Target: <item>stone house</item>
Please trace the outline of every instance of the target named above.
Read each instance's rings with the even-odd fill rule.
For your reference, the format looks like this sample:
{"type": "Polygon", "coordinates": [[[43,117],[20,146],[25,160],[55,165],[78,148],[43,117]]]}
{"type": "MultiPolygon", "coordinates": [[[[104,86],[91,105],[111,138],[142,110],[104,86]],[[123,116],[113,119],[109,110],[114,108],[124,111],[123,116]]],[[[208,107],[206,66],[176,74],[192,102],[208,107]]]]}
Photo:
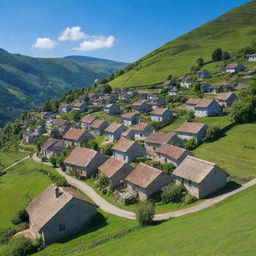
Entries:
{"type": "Polygon", "coordinates": [[[171,178],[163,172],[160,170],[142,163],[140,163],[125,179],[125,180],[127,184],[128,188],[137,192],[140,199],[140,200],[144,200],[148,198],[155,193],[159,191],[163,187],[171,183],[171,178]]]}
{"type": "Polygon", "coordinates": [[[144,100],[148,99],[147,100],[151,99],[152,95],[149,91],[145,90],[139,90],[138,89],[137,94],[140,99],[146,99],[144,100]]]}
{"type": "Polygon", "coordinates": [[[121,111],[120,107],[116,104],[112,103],[114,104],[107,104],[104,108],[104,112],[108,113],[107,114],[112,116],[113,115],[118,115],[122,112],[121,111]]]}
{"type": "Polygon", "coordinates": [[[61,153],[65,148],[65,144],[64,140],[60,139],[50,138],[41,146],[41,151],[45,157],[50,158],[50,156],[54,154],[59,157],[61,153]]]}
{"type": "Polygon", "coordinates": [[[170,96],[174,96],[179,94],[179,89],[178,91],[177,87],[174,87],[168,91],[168,95],[170,96]]]}
{"type": "Polygon", "coordinates": [[[152,109],[159,108],[163,107],[163,106],[165,103],[165,101],[163,97],[155,96],[153,96],[149,103],[150,104],[152,109]]]}
{"type": "Polygon", "coordinates": [[[162,163],[171,163],[177,166],[189,155],[190,155],[190,152],[185,149],[173,145],[167,144],[162,144],[161,146],[157,148],[155,152],[158,157],[159,161],[162,163]]]}
{"type": "Polygon", "coordinates": [[[104,131],[108,125],[109,124],[105,121],[100,119],[96,119],[91,123],[90,128],[90,130],[92,134],[96,136],[97,135],[101,135],[105,132],[104,131]]]}
{"type": "Polygon", "coordinates": [[[131,128],[129,128],[121,134],[121,138],[122,137],[129,139],[134,139],[134,130],[131,128]]]}
{"type": "Polygon", "coordinates": [[[104,163],[107,159],[108,158],[99,152],[91,149],[86,148],[82,148],[76,147],[71,153],[64,162],[67,169],[75,169],[79,175],[84,177],[88,177],[96,173],[99,166],[104,163]]]}
{"type": "Polygon", "coordinates": [[[211,78],[211,76],[212,76],[210,71],[206,69],[205,70],[199,71],[197,74],[197,79],[204,79],[211,78]]]}
{"type": "Polygon", "coordinates": [[[197,143],[200,144],[205,136],[207,132],[207,125],[206,125],[202,123],[184,122],[179,128],[175,130],[177,133],[178,137],[182,139],[183,140],[189,140],[193,138],[195,138],[197,143]]]}
{"type": "Polygon", "coordinates": [[[38,132],[26,131],[25,133],[24,131],[23,138],[27,143],[31,143],[35,141],[40,135],[38,132]]]}
{"type": "Polygon", "coordinates": [[[67,113],[71,111],[72,110],[72,106],[69,104],[61,104],[59,107],[59,112],[67,113]]]}
{"type": "Polygon", "coordinates": [[[110,183],[113,187],[119,186],[124,180],[126,176],[130,174],[130,172],[134,169],[130,165],[121,160],[119,160],[113,157],[111,157],[98,168],[98,169],[103,175],[107,177],[110,183]]]}
{"type": "Polygon", "coordinates": [[[163,88],[172,89],[173,88],[173,84],[172,80],[166,80],[163,84],[163,88]]]}
{"type": "Polygon", "coordinates": [[[154,109],[151,113],[151,121],[160,122],[168,121],[173,115],[173,114],[170,110],[169,108],[158,108],[154,109]]]}
{"type": "Polygon", "coordinates": [[[81,125],[83,129],[89,129],[91,124],[92,124],[93,121],[97,119],[97,117],[93,115],[89,114],[87,115],[85,115],[81,120],[81,125]]]}
{"type": "Polygon", "coordinates": [[[137,157],[144,157],[146,154],[144,147],[134,141],[121,137],[119,141],[112,147],[113,154],[113,158],[114,157],[127,163],[133,162],[137,157]]]}
{"type": "Polygon", "coordinates": [[[129,112],[131,113],[126,113],[121,115],[122,120],[124,124],[125,125],[129,126],[134,125],[139,123],[139,115],[136,113],[135,113],[129,112]]]}
{"type": "Polygon", "coordinates": [[[186,104],[186,109],[189,111],[195,111],[195,106],[202,100],[199,98],[190,98],[186,101],[185,106],[186,104]]]}
{"type": "Polygon", "coordinates": [[[44,245],[48,245],[58,240],[80,231],[90,220],[96,213],[97,210],[97,206],[85,200],[81,195],[70,188],[64,187],[58,187],[54,185],[50,185],[47,189],[40,194],[30,203],[26,209],[29,216],[29,232],[33,238],[42,238],[44,245]]]}
{"type": "Polygon", "coordinates": [[[79,145],[79,144],[87,141],[94,138],[90,133],[82,129],[80,129],[70,128],[64,135],[62,138],[64,139],[66,147],[67,146],[75,146],[79,145]]]}
{"type": "Polygon", "coordinates": [[[84,112],[89,110],[89,106],[85,103],[81,102],[83,103],[80,102],[79,102],[72,104],[72,110],[81,111],[79,112],[84,112]]]}
{"type": "Polygon", "coordinates": [[[134,138],[137,140],[145,140],[147,136],[148,137],[154,130],[154,128],[150,125],[146,123],[140,123],[138,124],[133,127],[134,133],[134,138]]]}
{"type": "Polygon", "coordinates": [[[190,77],[184,76],[182,78],[181,76],[180,82],[180,86],[183,88],[189,89],[191,86],[193,82],[193,81],[190,77]]]}
{"type": "Polygon", "coordinates": [[[181,139],[175,134],[171,133],[160,133],[154,132],[156,133],[151,133],[145,140],[144,142],[147,153],[153,155],[155,154],[155,150],[162,145],[167,144],[183,145],[183,143],[181,139]]]}
{"type": "Polygon", "coordinates": [[[182,184],[185,186],[189,193],[193,195],[199,199],[204,198],[222,188],[226,186],[227,180],[227,174],[216,165],[216,164],[199,159],[191,156],[187,156],[181,163],[173,172],[173,178],[177,184],[182,184]]]}
{"type": "Polygon", "coordinates": [[[224,72],[229,73],[237,73],[241,71],[247,71],[246,67],[239,63],[229,63],[231,64],[227,64],[224,68],[224,72]]]}
{"type": "Polygon", "coordinates": [[[201,92],[206,93],[208,93],[212,91],[213,89],[213,85],[212,84],[202,83],[200,86],[200,88],[201,92]]]}
{"type": "Polygon", "coordinates": [[[222,112],[222,108],[216,100],[203,98],[194,108],[195,110],[195,116],[198,117],[204,117],[215,116],[221,113],[222,112]]]}
{"type": "Polygon", "coordinates": [[[150,111],[151,109],[151,107],[147,100],[140,100],[135,102],[134,102],[131,107],[132,107],[132,110],[137,113],[146,113],[150,111]]]}
{"type": "Polygon", "coordinates": [[[256,60],[256,53],[252,53],[254,54],[250,54],[248,57],[248,61],[251,62],[255,62],[256,60]]]}
{"type": "Polygon", "coordinates": [[[47,129],[48,134],[52,135],[57,138],[58,138],[64,135],[71,127],[70,122],[68,120],[58,119],[54,119],[52,123],[52,126],[47,129]]]}
{"type": "Polygon", "coordinates": [[[222,106],[227,107],[231,107],[234,101],[237,100],[237,95],[232,92],[226,92],[224,93],[219,93],[216,98],[216,101],[222,106]]]}
{"type": "Polygon", "coordinates": [[[128,129],[128,127],[122,124],[118,123],[111,123],[104,131],[104,133],[108,136],[108,140],[111,142],[114,142],[120,139],[122,133],[128,129]]]}

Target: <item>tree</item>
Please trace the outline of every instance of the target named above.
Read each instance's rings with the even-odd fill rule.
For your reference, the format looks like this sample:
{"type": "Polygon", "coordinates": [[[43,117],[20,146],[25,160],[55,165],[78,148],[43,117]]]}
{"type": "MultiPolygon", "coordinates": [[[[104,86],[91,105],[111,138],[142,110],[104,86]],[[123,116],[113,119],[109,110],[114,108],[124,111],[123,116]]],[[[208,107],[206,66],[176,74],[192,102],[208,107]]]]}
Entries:
{"type": "Polygon", "coordinates": [[[103,92],[107,94],[110,94],[112,91],[112,87],[110,85],[106,84],[104,85],[103,86],[103,92]]]}
{"type": "Polygon", "coordinates": [[[198,66],[201,67],[204,65],[204,61],[203,58],[198,58],[196,62],[197,62],[198,66]]]}
{"type": "Polygon", "coordinates": [[[169,174],[173,172],[173,170],[177,167],[173,164],[171,163],[163,163],[161,164],[161,168],[165,173],[169,174]]]}
{"type": "Polygon", "coordinates": [[[177,203],[181,202],[183,198],[186,193],[186,189],[183,185],[179,184],[180,185],[175,184],[171,184],[162,188],[161,191],[162,191],[161,196],[162,202],[166,204],[171,202],[173,203],[177,203]]]}
{"type": "Polygon", "coordinates": [[[227,52],[223,52],[222,55],[222,60],[229,60],[231,57],[229,53],[227,52]]]}
{"type": "Polygon", "coordinates": [[[205,141],[212,141],[218,138],[222,135],[222,131],[221,128],[220,128],[217,126],[212,126],[214,127],[210,127],[207,129],[207,133],[205,137],[205,141]]]}
{"type": "Polygon", "coordinates": [[[196,92],[201,91],[201,84],[199,83],[195,83],[194,86],[194,91],[196,92]]]}
{"type": "Polygon", "coordinates": [[[172,75],[170,73],[167,77],[167,80],[172,80],[172,75]]]}
{"type": "Polygon", "coordinates": [[[147,200],[146,200],[138,203],[135,211],[136,213],[136,218],[138,221],[140,225],[147,225],[151,223],[153,219],[155,212],[155,208],[153,203],[147,200]]]}
{"type": "Polygon", "coordinates": [[[197,143],[195,138],[194,137],[190,139],[186,141],[185,140],[184,146],[186,149],[191,150],[195,149],[197,147],[197,143]]]}
{"type": "Polygon", "coordinates": [[[212,54],[212,60],[215,61],[221,61],[222,59],[222,49],[220,48],[218,48],[214,50],[212,54]]]}
{"type": "Polygon", "coordinates": [[[53,154],[51,155],[49,160],[53,167],[56,168],[57,164],[57,158],[55,154],[53,154]]]}

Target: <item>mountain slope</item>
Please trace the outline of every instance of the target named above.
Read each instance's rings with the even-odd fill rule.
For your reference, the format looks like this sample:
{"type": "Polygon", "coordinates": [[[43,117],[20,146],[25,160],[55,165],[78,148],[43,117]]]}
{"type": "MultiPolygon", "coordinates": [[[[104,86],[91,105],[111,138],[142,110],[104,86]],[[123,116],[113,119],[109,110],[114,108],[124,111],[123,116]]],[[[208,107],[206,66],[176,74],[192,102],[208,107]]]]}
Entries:
{"type": "Polygon", "coordinates": [[[210,60],[212,51],[218,47],[222,47],[224,51],[234,52],[238,49],[248,46],[252,41],[256,41],[256,31],[255,27],[256,23],[256,2],[255,0],[237,8],[235,8],[216,19],[166,44],[145,56],[131,65],[132,69],[128,72],[119,77],[111,82],[111,85],[115,87],[122,86],[133,86],[150,83],[161,82],[170,74],[177,76],[189,72],[191,67],[195,64],[197,58],[202,57],[207,61],[210,60]]]}
{"type": "Polygon", "coordinates": [[[94,62],[91,60],[86,63],[63,58],[34,58],[17,54],[12,54],[0,48],[0,126],[3,126],[4,122],[13,120],[19,116],[22,111],[34,108],[40,105],[45,101],[50,98],[58,97],[65,92],[73,88],[79,88],[84,87],[94,82],[95,79],[100,79],[106,77],[112,72],[124,67],[124,64],[115,63],[114,61],[109,61],[112,63],[112,67],[108,69],[107,64],[102,65],[108,61],[103,59],[101,63],[99,58],[94,62]]]}

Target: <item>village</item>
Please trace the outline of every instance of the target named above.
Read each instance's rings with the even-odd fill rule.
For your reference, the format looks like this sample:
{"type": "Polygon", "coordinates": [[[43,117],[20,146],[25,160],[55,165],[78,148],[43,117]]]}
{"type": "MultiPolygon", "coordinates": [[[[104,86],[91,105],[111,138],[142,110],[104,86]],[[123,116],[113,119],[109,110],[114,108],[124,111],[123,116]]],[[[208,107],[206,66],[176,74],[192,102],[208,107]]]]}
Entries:
{"type": "MultiPolygon", "coordinates": [[[[132,205],[145,200],[151,200],[155,203],[171,204],[172,202],[183,204],[194,204],[198,200],[202,200],[224,192],[230,178],[226,171],[222,169],[215,163],[193,156],[193,150],[202,144],[211,136],[215,136],[213,127],[199,121],[214,118],[229,117],[230,108],[237,99],[237,92],[247,87],[235,86],[226,82],[220,85],[213,85],[203,82],[213,76],[209,70],[204,69],[197,72],[196,77],[185,75],[178,78],[174,81],[172,77],[161,83],[145,88],[112,88],[107,85],[107,92],[103,90],[101,85],[96,85],[95,90],[89,93],[87,97],[81,95],[71,103],[61,103],[57,112],[42,112],[33,117],[34,129],[30,128],[28,120],[23,120],[23,129],[27,130],[23,134],[24,145],[39,145],[37,157],[41,161],[60,168],[67,174],[93,186],[97,193],[109,195],[113,203],[121,205],[132,205]],[[71,112],[76,117],[72,120],[68,117],[71,112]],[[174,192],[176,200],[170,197],[174,192]]],[[[78,193],[69,188],[52,185],[30,203],[27,209],[30,220],[30,229],[21,232],[29,237],[42,237],[45,245],[52,243],[79,230],[96,212],[96,206],[82,199],[78,193]],[[38,217],[45,208],[43,219],[38,217]]],[[[230,63],[221,69],[220,74],[231,77],[239,74],[244,77],[250,78],[254,71],[250,71],[244,66],[238,63],[230,63]]],[[[248,55],[248,62],[256,62],[256,55],[248,55]]]]}

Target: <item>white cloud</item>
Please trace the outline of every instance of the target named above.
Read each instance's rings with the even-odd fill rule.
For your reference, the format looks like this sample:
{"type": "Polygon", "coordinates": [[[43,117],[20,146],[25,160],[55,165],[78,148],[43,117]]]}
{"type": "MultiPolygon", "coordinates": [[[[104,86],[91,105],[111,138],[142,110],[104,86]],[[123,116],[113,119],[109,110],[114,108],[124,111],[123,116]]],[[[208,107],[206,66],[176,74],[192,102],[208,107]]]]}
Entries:
{"type": "Polygon", "coordinates": [[[82,42],[80,43],[79,47],[75,48],[74,49],[78,51],[91,51],[104,48],[109,48],[113,46],[115,42],[115,37],[113,36],[107,36],[109,37],[103,36],[88,36],[88,38],[82,42]]]}
{"type": "Polygon", "coordinates": [[[52,40],[49,38],[43,37],[45,38],[37,38],[35,44],[34,42],[33,47],[37,48],[46,49],[50,49],[54,48],[57,44],[57,42],[53,40],[52,40]]]}
{"type": "Polygon", "coordinates": [[[67,27],[62,33],[59,37],[58,40],[61,41],[65,41],[69,40],[72,41],[76,41],[80,40],[85,39],[86,36],[84,32],[81,31],[81,27],[67,27]]]}

